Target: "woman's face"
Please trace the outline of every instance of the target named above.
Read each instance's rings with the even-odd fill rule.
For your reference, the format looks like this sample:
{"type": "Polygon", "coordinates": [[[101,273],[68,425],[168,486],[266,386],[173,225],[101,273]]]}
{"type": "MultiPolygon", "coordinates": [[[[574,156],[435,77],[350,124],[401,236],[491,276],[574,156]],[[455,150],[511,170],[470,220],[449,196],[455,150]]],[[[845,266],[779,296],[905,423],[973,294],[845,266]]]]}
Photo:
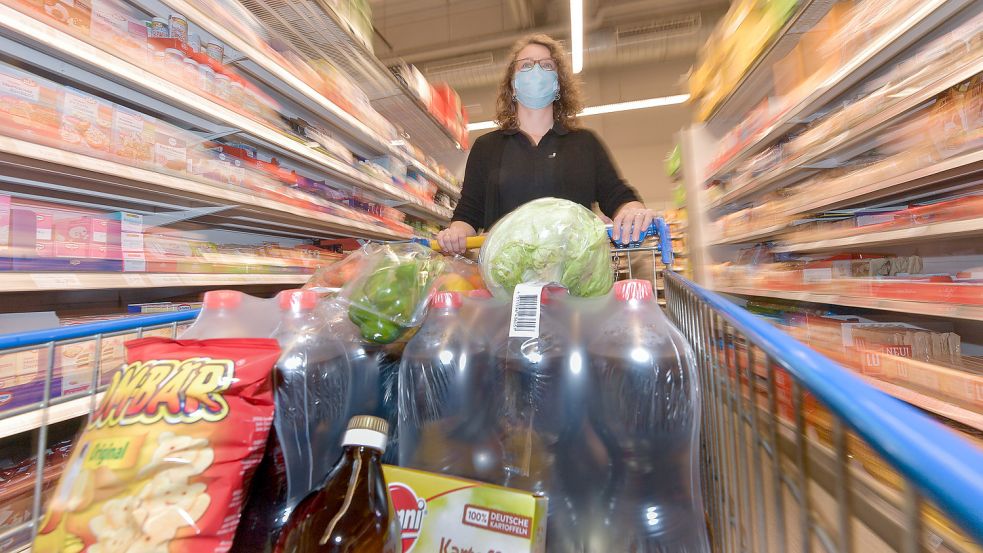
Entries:
{"type": "MultiPolygon", "coordinates": [[[[540,44],[529,44],[519,51],[515,59],[518,60],[526,59],[537,60],[543,60],[552,58],[551,51],[547,47],[540,44]]],[[[515,74],[518,70],[518,65],[517,63],[512,76],[514,78],[515,74]]]]}

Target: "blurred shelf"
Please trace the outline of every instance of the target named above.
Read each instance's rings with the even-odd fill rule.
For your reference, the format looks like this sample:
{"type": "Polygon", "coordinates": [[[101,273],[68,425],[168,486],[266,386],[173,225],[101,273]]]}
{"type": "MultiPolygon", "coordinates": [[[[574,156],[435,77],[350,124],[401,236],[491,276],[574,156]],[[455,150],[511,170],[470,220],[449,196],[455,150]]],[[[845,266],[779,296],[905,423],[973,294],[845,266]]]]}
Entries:
{"type": "Polygon", "coordinates": [[[826,186],[816,186],[816,194],[810,194],[784,214],[792,215],[819,210],[827,210],[876,199],[950,181],[964,177],[971,177],[983,171],[983,149],[952,157],[918,169],[906,170],[901,174],[876,181],[864,174],[866,170],[859,170],[842,178],[857,183],[852,186],[841,186],[833,188],[826,186]]]}
{"type": "Polygon", "coordinates": [[[339,235],[388,239],[411,238],[410,234],[398,233],[390,229],[260,197],[246,189],[225,188],[191,178],[175,176],[23,141],[18,139],[0,136],[0,165],[8,178],[16,178],[6,187],[11,191],[41,189],[46,197],[74,200],[105,197],[111,202],[125,201],[128,209],[142,208],[148,211],[216,206],[225,207],[210,219],[236,227],[285,233],[315,234],[327,237],[339,235]]]}
{"type": "Polygon", "coordinates": [[[915,313],[923,315],[954,318],[979,321],[983,321],[983,306],[967,305],[951,303],[939,303],[915,301],[906,301],[868,297],[793,291],[735,287],[722,287],[714,289],[718,292],[736,295],[775,298],[799,301],[906,313],[915,313]]]}
{"type": "MultiPolygon", "coordinates": [[[[978,56],[941,75],[935,75],[926,83],[912,83],[900,92],[907,94],[880,111],[870,115],[851,128],[837,136],[823,142],[795,160],[780,164],[756,178],[747,185],[728,192],[714,203],[713,207],[753,194],[789,178],[791,174],[807,171],[814,171],[810,165],[867,142],[880,131],[906,114],[934,99],[937,95],[983,71],[983,56],[978,56]]],[[[854,152],[849,157],[862,152],[854,152]]],[[[901,93],[891,96],[897,98],[901,93]]]]}
{"type": "MultiPolygon", "coordinates": [[[[464,155],[461,146],[446,127],[439,122],[422,102],[395,77],[392,73],[351,31],[347,23],[326,0],[240,0],[241,4],[281,38],[298,50],[315,59],[326,59],[349,75],[368,96],[373,107],[389,120],[402,127],[409,140],[433,157],[439,154],[464,155]]],[[[177,9],[182,0],[164,0],[177,9]]],[[[192,21],[199,21],[192,15],[192,21]]]]}
{"type": "Polygon", "coordinates": [[[452,199],[459,199],[461,196],[461,190],[459,186],[455,186],[445,179],[432,169],[408,153],[400,151],[394,148],[394,155],[395,155],[411,165],[438,186],[438,188],[449,195],[452,199]]]}
{"type": "Polygon", "coordinates": [[[49,406],[46,413],[39,406],[29,411],[7,417],[0,416],[0,439],[36,429],[41,427],[43,422],[50,425],[89,414],[92,408],[102,399],[104,392],[96,394],[94,403],[92,395],[87,395],[58,403],[54,403],[49,406]]]}
{"type": "Polygon", "coordinates": [[[707,119],[708,125],[720,121],[730,121],[745,115],[759,103],[772,88],[774,76],[772,69],[775,63],[781,60],[798,44],[800,35],[810,30],[821,19],[825,16],[835,2],[831,0],[802,0],[781,30],[778,31],[770,43],[752,64],[730,93],[716,106],[707,119]]]}
{"type": "Polygon", "coordinates": [[[844,249],[848,248],[877,246],[898,243],[908,243],[912,241],[936,238],[947,238],[973,236],[983,234],[983,217],[965,220],[944,222],[914,226],[907,228],[874,232],[863,232],[862,227],[854,230],[860,234],[844,237],[802,242],[785,242],[775,247],[774,252],[807,252],[844,249]]]}
{"type": "Polygon", "coordinates": [[[941,399],[924,394],[906,387],[863,375],[856,375],[872,386],[900,400],[935,414],[971,427],[983,432],[983,413],[960,407],[941,399]]]}
{"type": "Polygon", "coordinates": [[[735,236],[720,239],[710,243],[711,246],[716,245],[721,245],[745,243],[750,241],[773,236],[779,234],[787,228],[789,224],[780,224],[753,231],[735,236]]]}
{"type": "MultiPolygon", "coordinates": [[[[710,181],[732,172],[739,164],[750,156],[759,152],[777,140],[818,110],[864,80],[887,62],[911,46],[928,33],[970,4],[973,0],[924,0],[901,21],[868,42],[862,50],[814,88],[811,93],[787,109],[769,126],[756,133],[758,138],[745,146],[713,172],[706,180],[710,181]]],[[[708,207],[712,209],[720,206],[732,198],[725,195],[708,207]]]]}
{"type": "Polygon", "coordinates": [[[70,63],[83,67],[101,76],[108,77],[134,90],[144,92],[205,119],[230,127],[233,133],[243,132],[259,140],[261,144],[326,174],[331,180],[372,192],[403,203],[402,207],[416,215],[441,222],[448,221],[452,214],[450,210],[431,202],[426,203],[392,184],[364,174],[353,167],[329,156],[267,125],[215,102],[90,44],[9,7],[0,4],[0,29],[5,34],[18,36],[19,40],[38,45],[42,50],[70,63]]]}
{"type": "Polygon", "coordinates": [[[310,278],[311,274],[191,274],[169,273],[90,273],[79,272],[71,273],[60,272],[38,273],[16,272],[2,272],[0,276],[0,289],[1,293],[35,291],[84,290],[105,290],[143,288],[186,287],[242,286],[253,285],[293,285],[306,283],[310,278]]]}

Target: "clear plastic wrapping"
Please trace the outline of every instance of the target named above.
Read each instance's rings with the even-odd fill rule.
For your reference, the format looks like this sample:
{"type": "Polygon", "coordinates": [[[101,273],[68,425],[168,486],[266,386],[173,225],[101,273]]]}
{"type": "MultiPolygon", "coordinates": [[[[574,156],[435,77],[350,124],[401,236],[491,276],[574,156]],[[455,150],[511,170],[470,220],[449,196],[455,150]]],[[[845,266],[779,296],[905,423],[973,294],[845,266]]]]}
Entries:
{"type": "Polygon", "coordinates": [[[492,227],[481,249],[480,258],[484,279],[492,293],[498,297],[510,297],[515,285],[526,282],[558,283],[568,289],[572,295],[587,297],[603,295],[609,291],[613,282],[609,240],[604,223],[589,210],[571,201],[554,198],[541,198],[527,203],[505,216],[492,227]]]}
{"type": "Polygon", "coordinates": [[[550,498],[547,551],[708,551],[697,464],[700,399],[693,352],[657,306],[649,281],[618,282],[613,293],[597,298],[575,298],[558,289],[545,288],[540,296],[539,331],[535,337],[510,337],[510,303],[504,300],[471,298],[439,293],[423,326],[406,347],[400,369],[399,461],[404,466],[462,476],[511,487],[546,493],[550,498]]]}

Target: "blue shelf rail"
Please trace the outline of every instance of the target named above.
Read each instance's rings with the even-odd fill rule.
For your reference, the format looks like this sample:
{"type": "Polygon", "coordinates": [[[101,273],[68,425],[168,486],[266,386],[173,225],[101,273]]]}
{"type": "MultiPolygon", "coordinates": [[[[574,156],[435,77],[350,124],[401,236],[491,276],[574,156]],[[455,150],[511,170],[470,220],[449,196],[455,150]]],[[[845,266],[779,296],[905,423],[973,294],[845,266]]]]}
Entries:
{"type": "Polygon", "coordinates": [[[938,551],[942,542],[952,551],[976,550],[983,542],[983,451],[915,408],[873,388],[858,377],[731,302],[670,271],[666,273],[667,311],[695,349],[703,390],[702,466],[704,490],[715,551],[833,551],[862,553],[871,550],[870,533],[857,531],[858,523],[873,531],[880,546],[903,552],[938,551]]]}

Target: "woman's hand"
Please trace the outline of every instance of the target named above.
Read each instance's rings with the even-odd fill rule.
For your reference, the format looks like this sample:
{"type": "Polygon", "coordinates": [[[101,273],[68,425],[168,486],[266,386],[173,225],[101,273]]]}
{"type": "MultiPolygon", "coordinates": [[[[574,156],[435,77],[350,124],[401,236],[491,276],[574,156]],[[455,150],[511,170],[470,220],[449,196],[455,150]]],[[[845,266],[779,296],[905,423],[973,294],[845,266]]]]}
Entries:
{"type": "Polygon", "coordinates": [[[655,218],[655,214],[652,210],[647,208],[641,202],[633,201],[621,206],[616,213],[613,222],[612,234],[615,241],[623,243],[630,242],[638,242],[643,231],[649,228],[655,218]]]}
{"type": "Polygon", "coordinates": [[[460,221],[454,221],[448,228],[441,231],[437,234],[437,240],[441,247],[443,252],[453,254],[463,254],[466,250],[466,237],[477,236],[477,231],[467,223],[460,221]]]}

